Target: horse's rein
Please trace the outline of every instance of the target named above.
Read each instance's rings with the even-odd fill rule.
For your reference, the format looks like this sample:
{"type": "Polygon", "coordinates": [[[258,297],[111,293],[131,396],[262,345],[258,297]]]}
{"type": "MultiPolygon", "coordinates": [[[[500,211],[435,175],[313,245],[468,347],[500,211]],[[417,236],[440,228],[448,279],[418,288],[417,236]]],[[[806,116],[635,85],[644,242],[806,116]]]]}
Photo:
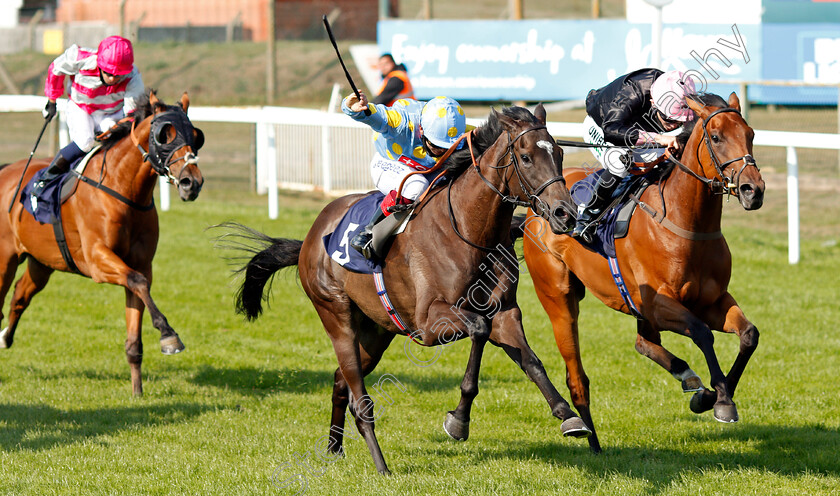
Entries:
{"type": "Polygon", "coordinates": [[[740,117],[740,113],[737,109],[731,108],[722,108],[713,112],[703,120],[702,126],[703,132],[703,139],[701,143],[698,143],[696,153],[699,162],[699,149],[702,143],[705,143],[712,162],[720,178],[708,178],[700,175],[689,168],[673,156],[670,152],[665,151],[670,160],[679,166],[682,170],[698,180],[706,184],[711,190],[713,194],[738,196],[741,175],[747,166],[753,165],[758,171],[758,165],[750,153],[721,163],[714,151],[711,144],[711,139],[707,129],[707,125],[713,117],[719,114],[727,112],[736,112],[740,117]],[[737,172],[733,172],[730,176],[726,176],[724,172],[729,165],[740,160],[744,161],[743,166],[737,172]]]}
{"type": "MultiPolygon", "coordinates": [[[[522,189],[531,201],[525,201],[515,196],[507,195],[503,193],[482,174],[474,153],[472,142],[472,132],[468,133],[466,137],[472,163],[475,170],[484,183],[501,198],[503,202],[512,203],[517,206],[532,207],[537,210],[535,202],[542,202],[538,196],[550,185],[558,181],[565,184],[565,178],[561,175],[551,178],[538,187],[532,194],[524,185],[528,183],[523,178],[519,169],[519,164],[513,149],[516,142],[524,135],[532,131],[546,129],[545,125],[531,127],[520,132],[516,137],[511,139],[509,131],[508,134],[510,142],[507,146],[507,150],[491,169],[504,169],[513,165],[522,189]],[[504,156],[510,154],[512,160],[504,166],[498,165],[504,156]]],[[[450,223],[455,233],[465,242],[471,246],[480,250],[490,252],[496,249],[496,247],[486,247],[474,243],[461,234],[456,225],[454,210],[452,206],[451,196],[452,180],[448,187],[448,203],[450,223]]],[[[546,210],[543,206],[538,210],[546,210]]]]}

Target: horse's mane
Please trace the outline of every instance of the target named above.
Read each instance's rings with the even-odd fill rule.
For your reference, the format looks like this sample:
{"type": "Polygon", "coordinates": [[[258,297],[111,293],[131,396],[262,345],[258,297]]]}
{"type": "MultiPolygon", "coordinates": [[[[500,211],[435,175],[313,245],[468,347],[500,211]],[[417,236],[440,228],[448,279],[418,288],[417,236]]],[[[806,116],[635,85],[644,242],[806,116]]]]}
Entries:
{"type": "MultiPolygon", "coordinates": [[[[151,115],[158,109],[163,110],[170,107],[162,102],[158,102],[153,106],[150,101],[149,93],[154,90],[149,90],[138,99],[136,108],[134,112],[134,122],[139,123],[151,115]]],[[[107,136],[102,139],[103,149],[107,151],[124,138],[130,134],[132,126],[132,121],[127,120],[115,126],[107,136]]]]}
{"type": "MultiPolygon", "coordinates": [[[[723,108],[728,108],[729,106],[727,102],[720,96],[712,93],[701,92],[693,95],[687,95],[686,98],[690,98],[696,102],[704,106],[709,106],[723,108]]],[[[693,119],[686,122],[683,126],[683,130],[677,137],[681,149],[682,151],[691,135],[698,120],[696,112],[693,119]]]]}
{"type": "MultiPolygon", "coordinates": [[[[473,131],[473,136],[471,140],[473,148],[473,154],[477,157],[493,145],[504,130],[504,126],[499,118],[499,113],[493,109],[490,114],[486,123],[473,131]]],[[[443,166],[453,176],[457,176],[473,164],[470,148],[465,144],[461,149],[454,152],[443,166]]],[[[517,121],[524,121],[533,124],[538,124],[537,119],[525,108],[513,106],[502,109],[501,114],[517,121]]]]}

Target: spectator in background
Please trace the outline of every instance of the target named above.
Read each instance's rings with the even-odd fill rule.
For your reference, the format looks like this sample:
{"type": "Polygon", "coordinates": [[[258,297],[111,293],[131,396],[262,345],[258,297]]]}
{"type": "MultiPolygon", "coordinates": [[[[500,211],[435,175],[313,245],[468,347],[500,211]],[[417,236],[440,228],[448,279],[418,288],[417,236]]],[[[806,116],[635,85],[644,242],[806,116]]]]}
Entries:
{"type": "Polygon", "coordinates": [[[386,53],[379,58],[377,66],[383,78],[383,83],[379,90],[378,94],[372,101],[373,104],[380,104],[390,107],[399,99],[414,99],[413,89],[408,76],[406,67],[402,64],[397,64],[390,53],[386,53]]]}

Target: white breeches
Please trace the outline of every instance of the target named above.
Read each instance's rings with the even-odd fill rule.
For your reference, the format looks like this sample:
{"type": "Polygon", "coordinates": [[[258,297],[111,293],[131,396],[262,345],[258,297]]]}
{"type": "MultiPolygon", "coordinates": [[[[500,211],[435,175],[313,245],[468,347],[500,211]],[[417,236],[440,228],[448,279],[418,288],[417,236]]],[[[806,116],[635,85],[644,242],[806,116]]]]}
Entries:
{"type": "MultiPolygon", "coordinates": [[[[603,148],[590,148],[590,150],[602,166],[608,170],[612,175],[622,178],[626,176],[629,170],[622,160],[622,158],[629,150],[625,148],[614,147],[607,147],[603,148]]],[[[587,115],[583,122],[584,126],[584,130],[583,137],[585,142],[592,144],[604,144],[611,145],[611,143],[605,141],[603,131],[595,122],[591,117],[587,115]]],[[[650,149],[637,149],[633,150],[633,162],[650,162],[655,160],[665,152],[665,148],[652,148],[650,149]]]]}
{"type": "MultiPolygon", "coordinates": [[[[398,189],[404,177],[415,170],[403,163],[383,157],[376,154],[370,164],[372,178],[378,190],[387,195],[390,191],[398,189]]],[[[408,178],[403,186],[401,196],[407,199],[416,200],[426,189],[429,185],[429,181],[424,175],[416,174],[408,178]]]]}
{"type": "Polygon", "coordinates": [[[82,151],[87,152],[91,150],[95,143],[94,139],[97,134],[108,130],[118,121],[124,117],[124,113],[122,109],[112,114],[99,114],[91,115],[82,109],[70,99],[67,104],[65,112],[70,138],[82,151]]]}

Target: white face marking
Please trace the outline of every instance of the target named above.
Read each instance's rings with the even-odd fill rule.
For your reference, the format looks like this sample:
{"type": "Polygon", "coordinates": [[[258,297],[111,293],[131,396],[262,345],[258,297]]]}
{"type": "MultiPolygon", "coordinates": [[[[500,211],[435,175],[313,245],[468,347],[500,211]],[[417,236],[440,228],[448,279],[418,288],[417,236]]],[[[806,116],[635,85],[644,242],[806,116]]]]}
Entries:
{"type": "Polygon", "coordinates": [[[553,157],[554,143],[544,140],[540,140],[535,144],[539,147],[543,149],[548,153],[551,158],[553,164],[553,157]]]}

